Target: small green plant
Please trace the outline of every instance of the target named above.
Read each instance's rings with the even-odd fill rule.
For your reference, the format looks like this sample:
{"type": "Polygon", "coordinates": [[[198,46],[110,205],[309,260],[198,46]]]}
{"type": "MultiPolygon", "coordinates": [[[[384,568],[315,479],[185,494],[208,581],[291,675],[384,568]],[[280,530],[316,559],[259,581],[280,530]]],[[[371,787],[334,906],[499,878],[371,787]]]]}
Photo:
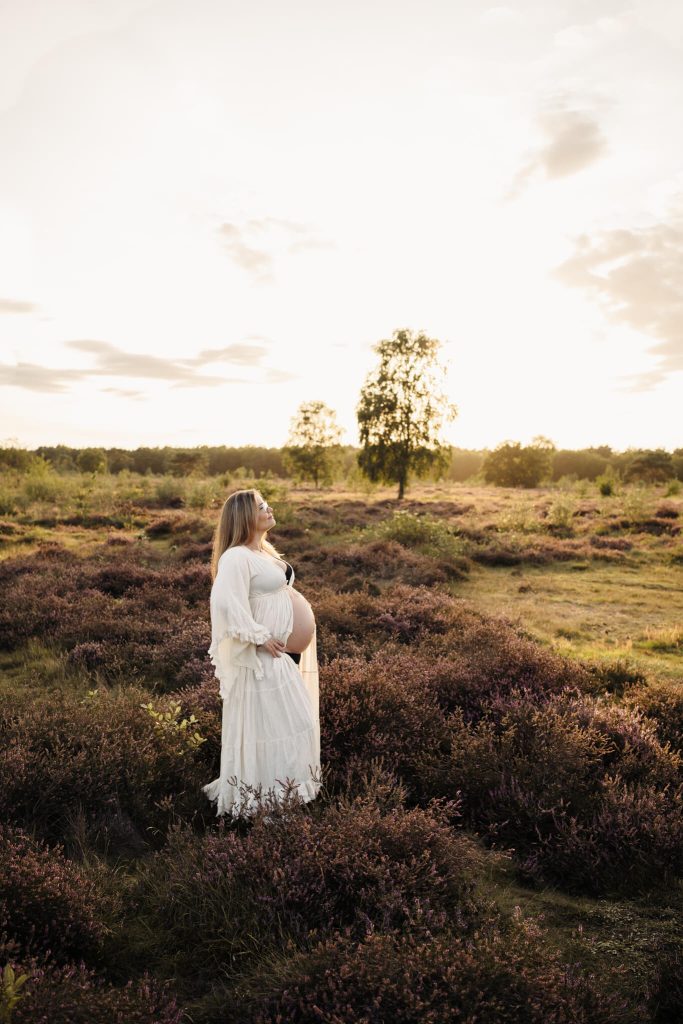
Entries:
{"type": "Polygon", "coordinates": [[[542,528],[541,522],[536,515],[532,506],[527,501],[515,502],[510,508],[504,510],[497,520],[497,528],[498,532],[515,533],[530,533],[539,532],[542,528]]]}
{"type": "Polygon", "coordinates": [[[396,510],[391,517],[372,527],[368,527],[363,533],[367,539],[388,539],[393,540],[408,548],[414,548],[425,554],[435,556],[461,556],[464,552],[464,541],[444,523],[428,515],[419,515],[403,510],[396,510]]]}
{"type": "Polygon", "coordinates": [[[676,479],[669,482],[667,488],[665,492],[665,497],[675,496],[681,493],[681,484],[679,480],[676,479]]]}
{"type": "Polygon", "coordinates": [[[186,503],[190,508],[201,509],[209,508],[214,498],[216,489],[212,481],[199,480],[189,483],[187,495],[186,499],[186,503]]]}
{"type": "Polygon", "coordinates": [[[11,965],[6,964],[1,974],[0,1001],[0,1023],[5,1024],[11,1024],[12,1011],[23,997],[25,993],[20,994],[20,990],[28,980],[29,974],[23,974],[17,977],[11,965]]]}
{"type": "Polygon", "coordinates": [[[557,530],[560,530],[568,533],[572,531],[575,506],[573,502],[565,497],[560,497],[553,502],[548,512],[547,522],[557,530]]]}
{"type": "Polygon", "coordinates": [[[191,714],[189,719],[185,718],[180,719],[182,709],[179,702],[172,701],[166,711],[157,711],[151,702],[139,705],[153,718],[156,729],[174,736],[183,740],[186,750],[196,750],[206,741],[197,730],[192,731],[192,727],[198,723],[195,714],[191,714]]]}
{"type": "Polygon", "coordinates": [[[160,505],[169,506],[178,506],[185,503],[186,494],[187,488],[185,478],[175,478],[168,475],[163,477],[156,483],[155,490],[155,496],[160,505]]]}
{"type": "Polygon", "coordinates": [[[600,495],[606,497],[614,496],[616,488],[616,479],[611,473],[603,473],[597,477],[595,482],[598,487],[600,495]]]}
{"type": "Polygon", "coordinates": [[[23,495],[27,501],[32,502],[44,501],[49,502],[54,502],[61,496],[63,489],[61,480],[49,464],[43,461],[34,465],[24,477],[22,488],[23,495]]]}
{"type": "Polygon", "coordinates": [[[624,512],[632,522],[638,522],[644,518],[648,496],[648,492],[647,488],[639,484],[633,486],[626,491],[623,501],[624,512]]]}

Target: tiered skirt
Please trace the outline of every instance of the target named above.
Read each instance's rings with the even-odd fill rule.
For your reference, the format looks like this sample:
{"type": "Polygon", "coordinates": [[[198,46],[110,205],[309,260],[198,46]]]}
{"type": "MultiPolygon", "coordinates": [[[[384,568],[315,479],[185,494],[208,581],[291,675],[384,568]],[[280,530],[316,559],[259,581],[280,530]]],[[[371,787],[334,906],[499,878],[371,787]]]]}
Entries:
{"type": "MultiPolygon", "coordinates": [[[[217,804],[217,815],[228,814],[237,816],[256,808],[258,794],[280,797],[287,788],[296,791],[304,801],[315,799],[320,787],[320,734],[317,678],[316,634],[302,655],[299,666],[286,654],[274,657],[265,650],[256,651],[264,671],[261,679],[253,669],[239,668],[227,698],[223,702],[220,776],[203,788],[205,795],[217,804]]],[[[254,598],[252,604],[253,618],[269,629],[273,637],[286,643],[293,624],[292,603],[286,586],[277,591],[254,598]]]]}

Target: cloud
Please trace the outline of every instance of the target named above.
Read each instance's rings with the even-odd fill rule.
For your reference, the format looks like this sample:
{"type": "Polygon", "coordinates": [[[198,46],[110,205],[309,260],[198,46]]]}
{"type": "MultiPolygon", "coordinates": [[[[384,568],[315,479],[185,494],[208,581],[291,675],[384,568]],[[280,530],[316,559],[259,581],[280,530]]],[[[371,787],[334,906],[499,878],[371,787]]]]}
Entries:
{"type": "Polygon", "coordinates": [[[40,307],[33,303],[25,301],[9,299],[0,299],[0,314],[21,314],[38,312],[40,307]]]}
{"type": "Polygon", "coordinates": [[[579,288],[596,299],[613,323],[627,326],[656,340],[648,349],[649,354],[657,358],[659,364],[650,371],[624,377],[627,382],[623,391],[650,391],[669,374],[683,370],[683,216],[664,223],[656,223],[641,229],[617,229],[604,232],[592,238],[583,233],[576,240],[575,254],[553,269],[553,276],[571,287],[579,288]]]}
{"type": "MultiPolygon", "coordinates": [[[[209,375],[198,373],[195,368],[214,362],[227,362],[235,365],[261,367],[261,361],[267,350],[263,344],[236,343],[219,348],[204,349],[197,356],[173,359],[154,355],[124,351],[107,342],[94,339],[80,339],[63,342],[66,347],[96,356],[95,367],[79,368],[51,368],[29,363],[19,363],[15,366],[0,365],[0,385],[13,386],[46,393],[65,393],[70,385],[99,377],[145,378],[150,380],[171,382],[173,388],[215,387],[228,383],[236,384],[251,383],[245,377],[209,375]]],[[[273,368],[265,368],[264,383],[272,383],[292,379],[295,375],[273,368]]],[[[99,390],[128,397],[138,397],[144,394],[140,391],[110,387],[99,390]]]]}
{"type": "Polygon", "coordinates": [[[61,393],[68,390],[66,385],[77,382],[84,378],[81,370],[55,369],[43,367],[35,364],[19,362],[14,366],[0,365],[0,385],[13,386],[35,391],[47,393],[61,393]]]}
{"type": "Polygon", "coordinates": [[[222,237],[226,248],[233,261],[250,275],[258,283],[272,283],[274,279],[272,269],[272,258],[266,250],[260,250],[244,242],[242,230],[232,223],[225,222],[220,226],[219,231],[222,237]]]}
{"type": "Polygon", "coordinates": [[[106,387],[99,390],[103,393],[110,393],[117,396],[135,399],[142,399],[147,397],[144,392],[133,390],[135,389],[129,389],[113,387],[106,387]]]}
{"type": "Polygon", "coordinates": [[[250,275],[256,284],[270,284],[274,282],[274,256],[280,250],[292,256],[312,250],[329,250],[337,248],[332,241],[317,237],[308,225],[278,217],[251,218],[241,227],[231,222],[224,222],[218,229],[225,247],[233,261],[250,275]]]}
{"type": "Polygon", "coordinates": [[[265,381],[267,383],[280,383],[295,379],[299,376],[290,372],[272,368],[267,371],[265,381]]]}
{"type": "Polygon", "coordinates": [[[567,98],[561,98],[537,115],[537,123],[545,142],[531,152],[515,176],[510,189],[503,199],[508,200],[516,198],[530,182],[535,175],[543,175],[546,180],[554,180],[575,174],[594,163],[607,152],[607,144],[596,118],[586,111],[571,109],[567,98]]]}
{"type": "Polygon", "coordinates": [[[184,361],[192,365],[200,365],[213,362],[228,362],[243,365],[258,365],[267,351],[265,345],[250,345],[237,343],[222,348],[202,350],[194,359],[184,361]]]}

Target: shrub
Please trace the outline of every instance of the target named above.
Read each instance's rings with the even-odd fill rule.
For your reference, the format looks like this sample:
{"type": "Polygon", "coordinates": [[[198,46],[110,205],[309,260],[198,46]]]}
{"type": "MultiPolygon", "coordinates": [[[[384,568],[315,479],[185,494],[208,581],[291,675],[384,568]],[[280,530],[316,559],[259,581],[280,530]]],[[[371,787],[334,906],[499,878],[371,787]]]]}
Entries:
{"type": "Polygon", "coordinates": [[[655,510],[654,514],[656,518],[675,519],[679,518],[679,512],[677,508],[671,505],[661,505],[655,510]]]}
{"type": "Polygon", "coordinates": [[[474,725],[465,723],[461,711],[448,718],[453,737],[448,755],[437,757],[426,750],[416,765],[425,786],[434,796],[461,792],[466,820],[490,841],[514,849],[524,877],[550,880],[572,891],[613,892],[658,886],[680,872],[683,865],[683,787],[680,783],[680,757],[657,741],[654,728],[642,717],[586,697],[554,696],[539,707],[525,692],[492,699],[488,712],[474,725]]]}
{"type": "Polygon", "coordinates": [[[321,558],[328,583],[345,590],[345,578],[350,570],[368,581],[396,579],[413,585],[431,585],[465,577],[469,568],[469,562],[460,556],[448,555],[441,556],[437,553],[429,553],[412,550],[390,538],[349,545],[342,548],[327,548],[321,558]],[[333,576],[327,576],[328,565],[333,576]],[[341,566],[346,572],[338,572],[341,566]]]}
{"type": "Polygon", "coordinates": [[[607,497],[614,495],[617,483],[615,477],[609,473],[598,475],[595,482],[598,487],[600,495],[607,497]]]}
{"type": "Polygon", "coordinates": [[[627,784],[636,783],[663,789],[668,786],[675,787],[681,780],[681,769],[683,762],[681,756],[659,740],[655,723],[650,720],[636,707],[621,707],[607,700],[586,698],[567,701],[566,706],[567,714],[580,726],[606,737],[612,746],[603,762],[605,768],[627,784]]]}
{"type": "Polygon", "coordinates": [[[12,1012],[11,1024],[180,1024],[183,1014],[167,987],[160,984],[146,974],[136,982],[131,981],[123,987],[113,986],[82,963],[58,965],[48,959],[23,958],[13,964],[16,975],[28,974],[28,978],[21,990],[21,997],[12,1012]]]}
{"type": "Polygon", "coordinates": [[[671,883],[683,873],[683,785],[672,791],[630,785],[608,775],[601,786],[600,799],[591,813],[580,817],[563,808],[553,811],[553,831],[542,837],[521,863],[522,874],[534,878],[548,879],[572,890],[596,896],[608,894],[630,895],[671,883]]]}
{"type": "Polygon", "coordinates": [[[188,748],[182,735],[156,728],[154,720],[140,706],[149,695],[143,690],[132,688],[116,693],[99,690],[83,700],[63,693],[15,707],[0,706],[0,818],[32,827],[47,840],[61,840],[72,819],[82,814],[93,838],[142,849],[153,834],[148,830],[165,825],[171,808],[163,809],[164,799],[177,808],[206,810],[200,787],[206,773],[196,752],[188,748]]]}
{"type": "Polygon", "coordinates": [[[304,946],[338,929],[359,938],[376,929],[410,927],[418,933],[444,927],[448,920],[470,933],[481,912],[474,894],[474,871],[479,859],[470,840],[449,828],[454,806],[433,804],[424,809],[383,808],[367,793],[352,800],[343,798],[314,817],[306,808],[294,805],[271,821],[259,815],[244,839],[221,826],[200,838],[181,823],[171,829],[167,847],[155,855],[147,869],[139,892],[140,906],[151,922],[157,951],[169,955],[182,951],[182,971],[193,977],[213,980],[218,969],[239,970],[266,950],[282,948],[289,938],[304,946]]]}
{"type": "Polygon", "coordinates": [[[575,502],[563,496],[555,499],[548,510],[547,517],[547,527],[550,532],[554,532],[562,536],[570,536],[573,532],[573,518],[577,513],[575,502]]]}
{"type": "Polygon", "coordinates": [[[486,540],[478,547],[473,549],[471,557],[476,562],[486,565],[548,564],[557,561],[570,561],[580,558],[617,562],[624,560],[623,548],[604,548],[592,546],[592,542],[582,539],[552,538],[534,538],[519,540],[513,536],[500,539],[486,540]]]}
{"type": "Polygon", "coordinates": [[[369,661],[359,658],[338,658],[323,668],[321,675],[320,702],[321,734],[321,761],[330,768],[330,784],[333,789],[343,785],[348,769],[354,770],[358,764],[368,764],[373,757],[385,758],[416,795],[424,795],[420,774],[416,769],[416,756],[422,749],[441,750],[448,744],[449,732],[444,716],[434,698],[427,693],[423,684],[424,664],[419,656],[407,652],[391,656],[384,654],[369,661]]]}
{"type": "Polygon", "coordinates": [[[466,721],[476,721],[492,699],[517,690],[523,690],[540,701],[554,694],[589,691],[593,685],[591,675],[585,667],[542,646],[522,633],[503,617],[487,617],[463,605],[453,610],[450,628],[440,635],[431,634],[422,646],[420,653],[424,659],[424,680],[428,690],[434,694],[442,710],[448,713],[460,708],[466,721]]]}
{"type": "Polygon", "coordinates": [[[89,961],[98,957],[107,930],[101,920],[102,900],[95,886],[76,865],[65,858],[61,848],[49,849],[44,843],[33,839],[23,831],[0,823],[0,935],[6,931],[24,952],[51,952],[60,959],[84,958],[89,961]]]}
{"type": "Polygon", "coordinates": [[[363,532],[366,539],[385,539],[394,541],[405,548],[414,548],[424,553],[444,559],[453,559],[457,562],[465,554],[466,546],[458,535],[442,520],[427,514],[418,514],[405,510],[396,510],[391,517],[369,527],[363,532]]]}
{"type": "Polygon", "coordinates": [[[320,648],[319,657],[322,664],[346,653],[361,656],[368,656],[391,640],[406,644],[418,642],[431,635],[445,633],[454,620],[455,603],[446,595],[423,586],[414,587],[398,584],[386,592],[373,597],[366,592],[335,594],[326,587],[312,591],[311,598],[318,623],[320,648]]]}
{"type": "Polygon", "coordinates": [[[7,583],[7,594],[0,610],[0,648],[13,649],[34,637],[48,635],[53,643],[67,651],[67,665],[96,672],[107,681],[144,679],[162,691],[199,683],[213,673],[207,655],[210,637],[208,613],[209,577],[208,566],[182,565],[163,572],[140,567],[125,560],[108,564],[74,563],[70,557],[58,554],[48,560],[43,556],[0,565],[0,584],[7,583]]]}
{"type": "Polygon", "coordinates": [[[355,1021],[376,1024],[435,1024],[454,1020],[484,1024],[633,1024],[642,1020],[643,1006],[629,1006],[624,998],[609,991],[604,980],[581,970],[576,964],[564,964],[559,954],[550,950],[539,927],[519,918],[483,929],[471,938],[450,931],[427,937],[412,934],[372,933],[359,942],[341,934],[323,940],[310,951],[291,951],[287,959],[257,967],[250,978],[229,991],[219,985],[194,1018],[202,1024],[274,1024],[283,1020],[295,1024],[355,1021]]]}
{"type": "Polygon", "coordinates": [[[669,743],[671,747],[683,754],[683,693],[679,684],[659,683],[654,682],[630,690],[624,697],[624,702],[627,707],[640,709],[655,725],[659,737],[662,743],[669,743]]]}
{"type": "Polygon", "coordinates": [[[650,982],[649,997],[649,1007],[653,1024],[674,1024],[683,1018],[683,950],[679,948],[665,948],[657,950],[657,965],[653,976],[650,982]]]}

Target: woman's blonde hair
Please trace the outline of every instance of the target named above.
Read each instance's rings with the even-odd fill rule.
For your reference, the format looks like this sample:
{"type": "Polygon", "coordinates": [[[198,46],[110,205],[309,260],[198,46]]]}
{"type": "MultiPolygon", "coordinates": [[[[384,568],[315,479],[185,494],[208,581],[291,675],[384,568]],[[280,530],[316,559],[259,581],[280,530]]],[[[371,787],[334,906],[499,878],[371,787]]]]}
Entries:
{"type": "MultiPolygon", "coordinates": [[[[252,489],[234,491],[225,501],[214,533],[211,566],[212,581],[216,578],[219,560],[224,551],[233,546],[247,544],[255,530],[257,514],[256,497],[257,491],[252,489]]],[[[264,536],[261,549],[279,558],[283,557],[264,536]]]]}

